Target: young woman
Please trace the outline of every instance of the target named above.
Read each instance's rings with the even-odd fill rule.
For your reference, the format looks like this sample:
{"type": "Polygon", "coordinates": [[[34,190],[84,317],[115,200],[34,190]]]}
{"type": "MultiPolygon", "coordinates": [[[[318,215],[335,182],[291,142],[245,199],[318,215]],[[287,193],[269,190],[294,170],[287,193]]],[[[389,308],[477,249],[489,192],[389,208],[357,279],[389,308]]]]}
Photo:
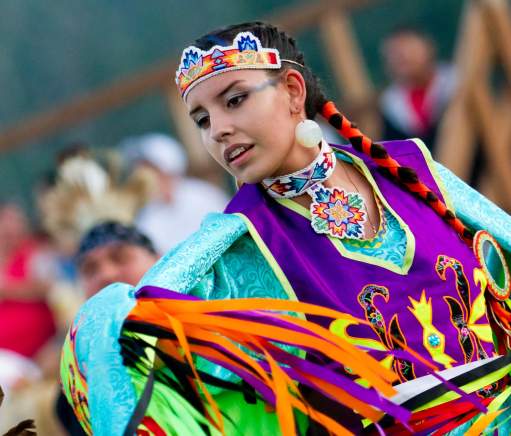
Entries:
{"type": "Polygon", "coordinates": [[[70,332],[62,363],[63,388],[88,430],[137,431],[141,434],[212,432],[275,433],[277,424],[283,433],[322,431],[381,431],[397,434],[406,430],[443,433],[496,426],[507,435],[505,403],[511,392],[506,383],[511,362],[508,356],[511,285],[506,260],[510,237],[510,217],[435,162],[418,139],[375,144],[346,119],[324,95],[293,39],[269,24],[247,23],[212,32],[185,49],[175,78],[186,105],[200,132],[205,148],[242,186],[223,213],[207,216],[199,232],[164,256],[134,289],[114,284],[85,304],[70,332]],[[312,120],[321,115],[352,144],[334,147],[322,140],[320,128],[312,120]],[[389,396],[388,383],[394,381],[413,386],[414,397],[401,392],[398,408],[382,399],[389,396]],[[451,385],[429,386],[425,374],[444,369],[451,385]],[[260,405],[276,409],[278,420],[260,405]],[[200,380],[213,387],[211,396],[200,380]],[[381,402],[369,393],[382,392],[381,402]],[[295,312],[295,318],[275,311],[295,312]],[[107,334],[98,337],[98,325],[107,334]]]}

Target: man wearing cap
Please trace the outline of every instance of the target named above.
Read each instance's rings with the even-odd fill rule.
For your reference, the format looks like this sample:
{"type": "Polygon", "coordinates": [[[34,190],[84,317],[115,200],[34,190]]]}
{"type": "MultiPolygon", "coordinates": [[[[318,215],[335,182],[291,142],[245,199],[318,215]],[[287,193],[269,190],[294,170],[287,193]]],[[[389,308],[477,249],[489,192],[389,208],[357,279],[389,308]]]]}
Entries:
{"type": "MultiPolygon", "coordinates": [[[[105,287],[116,282],[122,282],[135,286],[146,272],[158,259],[156,252],[149,238],[132,226],[125,225],[114,221],[109,221],[98,224],[89,230],[82,239],[76,257],[76,262],[82,287],[87,298],[91,297],[105,287]]],[[[65,397],[61,393],[58,398],[56,407],[58,416],[61,423],[70,435],[83,435],[84,433],[65,397]]]]}
{"type": "Polygon", "coordinates": [[[149,238],[132,226],[124,225],[113,221],[109,221],[95,226],[85,235],[81,242],[76,259],[81,283],[87,299],[111,283],[120,282],[136,285],[143,275],[158,259],[156,252],[149,238]]]}

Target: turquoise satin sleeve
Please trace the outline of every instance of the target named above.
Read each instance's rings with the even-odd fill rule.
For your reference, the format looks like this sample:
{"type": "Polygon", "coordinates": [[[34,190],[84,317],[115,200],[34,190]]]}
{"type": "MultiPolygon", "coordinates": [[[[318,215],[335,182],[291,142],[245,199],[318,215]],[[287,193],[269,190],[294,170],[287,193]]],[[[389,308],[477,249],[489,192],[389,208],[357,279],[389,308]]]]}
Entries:
{"type": "Polygon", "coordinates": [[[482,229],[486,230],[497,239],[501,246],[507,251],[511,251],[511,216],[474,189],[469,186],[441,164],[436,163],[437,168],[454,208],[456,213],[461,220],[474,230],[482,229]]]}
{"type": "MultiPolygon", "coordinates": [[[[137,287],[140,288],[147,284],[164,288],[187,294],[194,295],[207,300],[246,298],[268,298],[287,299],[288,296],[269,265],[248,233],[245,222],[239,216],[215,213],[207,216],[203,222],[199,231],[165,255],[145,275],[137,287]]],[[[238,377],[229,371],[204,359],[197,358],[196,365],[199,369],[226,380],[237,381],[238,377]]],[[[219,393],[219,389],[211,387],[211,394],[219,393]]]]}
{"type": "Polygon", "coordinates": [[[213,213],[207,215],[201,225],[200,229],[165,255],[144,275],[137,288],[149,285],[165,288],[178,292],[188,294],[199,284],[213,265],[240,236],[246,233],[247,229],[242,219],[234,215],[213,213]]]}
{"type": "Polygon", "coordinates": [[[88,388],[88,402],[91,419],[92,430],[94,435],[107,435],[122,434],[136,404],[136,394],[131,378],[122,362],[120,351],[119,339],[122,325],[126,317],[135,304],[134,291],[133,287],[125,284],[117,283],[107,287],[86,302],[80,310],[75,319],[75,324],[78,328],[76,340],[76,356],[81,370],[86,377],[88,388]]]}
{"type": "Polygon", "coordinates": [[[147,284],[197,296],[207,300],[216,299],[249,298],[263,297],[274,298],[288,298],[286,294],[271,268],[249,235],[246,225],[239,216],[215,213],[206,217],[199,231],[165,255],[146,273],[137,287],[140,288],[147,284]]]}
{"type": "MultiPolygon", "coordinates": [[[[86,377],[88,388],[88,401],[92,427],[94,434],[122,434],[136,404],[137,395],[134,383],[145,384],[145,379],[139,374],[129,373],[123,365],[118,341],[123,323],[136,301],[135,290],[147,284],[194,295],[207,299],[262,297],[287,298],[287,295],[259,250],[248,234],[244,221],[235,215],[211,214],[204,221],[200,230],[161,258],[145,275],[136,288],[123,284],[114,284],[102,290],[83,305],[75,319],[75,326],[78,326],[76,341],[76,354],[81,370],[86,377]],[[115,404],[115,414],[111,411],[115,404]]],[[[238,378],[221,367],[202,359],[197,359],[197,368],[234,382],[238,378]]],[[[221,390],[211,388],[211,393],[216,394],[221,390]]]]}

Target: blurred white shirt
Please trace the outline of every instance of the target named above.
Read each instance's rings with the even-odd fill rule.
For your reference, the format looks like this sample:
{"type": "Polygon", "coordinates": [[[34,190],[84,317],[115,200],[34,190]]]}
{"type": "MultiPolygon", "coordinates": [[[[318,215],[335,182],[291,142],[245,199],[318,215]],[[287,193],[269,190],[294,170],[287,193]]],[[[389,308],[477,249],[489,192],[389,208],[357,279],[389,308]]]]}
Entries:
{"type": "Polygon", "coordinates": [[[157,251],[162,255],[189,236],[198,229],[205,215],[211,212],[222,212],[229,201],[229,197],[220,189],[209,183],[195,178],[182,178],[179,183],[174,193],[174,201],[170,203],[159,201],[149,202],[139,213],[136,222],[137,227],[152,240],[157,251]]]}

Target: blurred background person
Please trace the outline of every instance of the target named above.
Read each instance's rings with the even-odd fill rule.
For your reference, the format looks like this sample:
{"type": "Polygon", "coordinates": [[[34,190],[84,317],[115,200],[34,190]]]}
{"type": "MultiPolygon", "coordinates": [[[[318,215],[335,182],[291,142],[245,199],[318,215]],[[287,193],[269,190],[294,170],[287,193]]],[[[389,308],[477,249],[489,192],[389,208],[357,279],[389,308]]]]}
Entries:
{"type": "Polygon", "coordinates": [[[133,226],[122,224],[113,220],[95,225],[84,237],[81,242],[76,259],[81,287],[85,293],[85,297],[89,298],[103,288],[112,283],[121,282],[136,285],[146,271],[155,263],[158,258],[156,251],[150,239],[133,226]]]}
{"type": "MultiPolygon", "coordinates": [[[[46,351],[52,342],[57,330],[56,318],[51,306],[51,293],[56,273],[56,260],[48,240],[33,231],[24,210],[15,202],[0,203],[0,385],[5,392],[5,398],[0,409],[0,434],[28,418],[38,418],[42,435],[50,428],[46,424],[46,415],[37,413],[52,392],[47,390],[45,384],[47,356],[46,351]],[[43,389],[37,388],[44,385],[43,389]]],[[[50,362],[58,361],[58,353],[53,352],[50,362]]]]}
{"type": "Polygon", "coordinates": [[[0,384],[6,391],[24,381],[38,379],[41,373],[34,361],[38,353],[56,332],[54,317],[47,303],[47,298],[54,276],[54,260],[46,242],[32,233],[25,213],[18,205],[12,202],[0,204],[0,384]]]}
{"type": "Polygon", "coordinates": [[[161,133],[149,133],[144,135],[128,138],[120,144],[126,157],[135,170],[142,167],[153,171],[157,181],[157,187],[152,198],[140,211],[135,221],[138,228],[152,240],[158,252],[163,254],[197,230],[205,215],[210,212],[221,212],[227,204],[228,196],[219,188],[206,181],[185,176],[188,162],[183,146],[174,139],[161,133]]]}
{"type": "MultiPolygon", "coordinates": [[[[93,158],[87,146],[71,144],[59,156],[53,177],[47,177],[36,187],[37,205],[41,212],[42,225],[52,239],[43,244],[45,251],[51,241],[50,266],[40,261],[32,262],[39,267],[34,271],[53,272],[45,283],[44,290],[50,313],[54,320],[56,333],[39,348],[32,361],[26,359],[31,366],[26,369],[18,363],[14,368],[24,375],[6,394],[6,400],[0,409],[0,434],[27,417],[35,419],[38,435],[81,434],[72,420],[66,421],[65,410],[62,415],[63,425],[59,425],[55,408],[55,400],[60,392],[58,377],[59,357],[64,337],[77,310],[84,300],[112,282],[121,281],[136,284],[143,274],[156,260],[156,252],[147,238],[130,226],[136,214],[147,199],[152,188],[152,178],[136,171],[124,178],[114,170],[115,165],[103,165],[93,158]],[[29,378],[25,375],[31,371],[36,375],[29,378]]],[[[26,219],[21,219],[17,208],[15,214],[10,206],[5,213],[0,213],[0,247],[14,246],[10,243],[4,246],[2,240],[9,241],[14,240],[13,234],[25,234],[18,227],[26,228],[26,219]]],[[[43,329],[28,323],[29,331],[13,329],[5,336],[19,346],[18,340],[36,338],[43,329]]],[[[13,257],[25,259],[27,264],[31,250],[20,250],[22,254],[13,257]]],[[[7,371],[0,360],[0,372],[7,371]]],[[[15,240],[34,240],[20,237],[15,240]]],[[[44,257],[38,254],[34,259],[44,257]]]]}
{"type": "Polygon", "coordinates": [[[383,138],[390,140],[417,137],[421,138],[429,149],[434,152],[434,147],[438,125],[441,117],[455,91],[457,82],[454,69],[451,65],[442,63],[437,60],[435,44],[431,38],[420,30],[413,27],[399,27],[385,37],[381,46],[381,53],[388,78],[390,82],[383,92],[380,99],[380,108],[383,119],[384,127],[383,138]]]}

